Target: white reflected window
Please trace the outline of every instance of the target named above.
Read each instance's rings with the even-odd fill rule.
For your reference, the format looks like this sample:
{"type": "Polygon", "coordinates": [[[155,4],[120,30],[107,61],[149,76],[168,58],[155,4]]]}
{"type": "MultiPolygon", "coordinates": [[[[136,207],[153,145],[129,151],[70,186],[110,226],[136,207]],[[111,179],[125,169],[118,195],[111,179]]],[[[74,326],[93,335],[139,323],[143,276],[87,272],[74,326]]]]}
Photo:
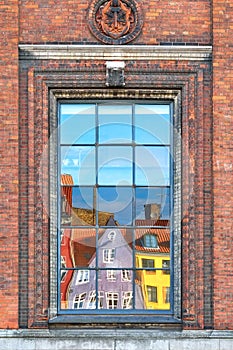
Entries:
{"type": "Polygon", "coordinates": [[[88,270],[78,270],[77,275],[76,281],[76,285],[79,284],[83,284],[89,282],[89,277],[90,271],[88,270]]]}
{"type": "Polygon", "coordinates": [[[108,292],[106,293],[107,309],[115,309],[117,308],[118,300],[118,293],[112,292],[108,292]]]}
{"type": "Polygon", "coordinates": [[[91,291],[89,294],[89,296],[87,306],[88,309],[95,309],[96,307],[96,291],[94,290],[95,291],[91,291]]]}
{"type": "Polygon", "coordinates": [[[99,291],[98,294],[98,309],[103,309],[104,296],[104,292],[103,291],[99,291]]]}
{"type": "Polygon", "coordinates": [[[132,291],[127,291],[129,292],[122,292],[122,308],[125,309],[131,309],[132,307],[132,299],[133,295],[132,291]]]}
{"type": "Polygon", "coordinates": [[[109,231],[108,238],[111,242],[112,241],[114,240],[116,236],[116,232],[115,231],[111,231],[110,233],[109,231]]]}
{"type": "Polygon", "coordinates": [[[84,303],[86,298],[86,293],[82,293],[80,294],[76,294],[76,295],[73,302],[73,308],[76,309],[82,309],[84,307],[84,303]]]}
{"type": "Polygon", "coordinates": [[[112,263],[114,261],[115,255],[115,249],[104,249],[103,252],[103,262],[106,263],[112,263]]]}
{"type": "Polygon", "coordinates": [[[131,281],[131,274],[129,270],[122,270],[121,273],[121,278],[122,282],[126,282],[131,281]]]}
{"type": "Polygon", "coordinates": [[[107,270],[107,280],[114,282],[116,281],[116,270],[107,270]]]}

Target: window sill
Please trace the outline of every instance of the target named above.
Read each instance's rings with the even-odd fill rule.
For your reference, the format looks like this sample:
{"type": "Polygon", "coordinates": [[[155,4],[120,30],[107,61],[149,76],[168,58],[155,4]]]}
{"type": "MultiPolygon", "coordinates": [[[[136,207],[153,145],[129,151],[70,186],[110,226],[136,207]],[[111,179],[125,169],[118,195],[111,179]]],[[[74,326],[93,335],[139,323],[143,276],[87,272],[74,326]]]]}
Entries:
{"type": "Polygon", "coordinates": [[[71,324],[74,325],[76,324],[81,325],[81,324],[85,325],[90,324],[94,327],[102,326],[105,325],[110,328],[137,326],[141,328],[164,328],[181,329],[182,323],[180,319],[175,318],[171,316],[153,316],[131,315],[126,316],[122,315],[84,315],[80,316],[74,315],[60,315],[49,320],[49,324],[54,327],[58,326],[71,324]]]}

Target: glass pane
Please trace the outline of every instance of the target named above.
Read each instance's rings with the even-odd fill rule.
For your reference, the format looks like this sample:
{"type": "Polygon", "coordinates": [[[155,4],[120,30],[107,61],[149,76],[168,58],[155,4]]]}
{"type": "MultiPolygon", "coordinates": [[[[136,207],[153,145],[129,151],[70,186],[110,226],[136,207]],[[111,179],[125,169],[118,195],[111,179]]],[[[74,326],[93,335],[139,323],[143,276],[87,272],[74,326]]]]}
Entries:
{"type": "MultiPolygon", "coordinates": [[[[142,295],[144,308],[150,310],[170,310],[170,275],[164,275],[161,270],[149,270],[143,269],[145,270],[137,270],[137,276],[138,282],[141,288],[141,293],[142,295]]],[[[139,298],[140,301],[141,295],[136,293],[136,305],[139,298]]],[[[159,259],[155,255],[153,259],[159,259]]]]}
{"type": "Polygon", "coordinates": [[[98,273],[98,296],[99,294],[98,307],[100,309],[107,309],[111,310],[116,309],[133,309],[133,270],[111,269],[100,269],[98,273]]]}
{"type": "Polygon", "coordinates": [[[97,200],[98,204],[98,221],[100,226],[107,225],[106,221],[107,217],[112,217],[117,224],[122,225],[132,225],[132,205],[133,195],[131,187],[99,187],[98,190],[97,200]]]}
{"type": "Polygon", "coordinates": [[[170,309],[170,303],[165,301],[164,296],[164,288],[170,287],[170,276],[169,272],[170,260],[170,233],[169,228],[163,227],[159,228],[151,228],[137,229],[135,234],[136,236],[135,247],[136,263],[136,267],[143,270],[137,270],[136,277],[142,287],[143,298],[146,309],[158,309],[165,310],[170,309]]]}
{"type": "Polygon", "coordinates": [[[151,146],[139,146],[135,148],[135,185],[152,186],[168,186],[170,183],[170,178],[169,180],[170,172],[169,167],[170,149],[169,147],[151,146]]]}
{"type": "Polygon", "coordinates": [[[67,308],[68,306],[66,296],[67,296],[67,292],[73,276],[73,271],[67,269],[73,268],[73,262],[72,258],[70,245],[71,241],[72,230],[70,229],[63,229],[65,230],[61,230],[60,245],[60,273],[59,277],[60,285],[61,308],[67,308]]]}
{"type": "Polygon", "coordinates": [[[170,188],[164,187],[154,188],[156,187],[139,187],[135,189],[136,209],[136,219],[135,224],[138,226],[154,226],[155,224],[158,226],[164,226],[164,223],[160,221],[168,221],[170,217],[170,188]]]}
{"type": "Polygon", "coordinates": [[[85,309],[96,309],[96,271],[92,269],[78,269],[73,272],[73,277],[66,295],[67,303],[67,308],[76,310],[85,309]]]}
{"type": "Polygon", "coordinates": [[[99,269],[104,268],[112,269],[117,268],[133,268],[133,252],[131,244],[131,240],[129,239],[129,235],[126,229],[117,227],[113,227],[105,230],[100,228],[99,232],[98,247],[98,265],[99,269]]]}
{"type": "Polygon", "coordinates": [[[94,197],[95,199],[94,193],[95,189],[91,187],[81,187],[65,186],[61,186],[61,225],[86,226],[95,225],[95,208],[94,197]]]}
{"type": "Polygon", "coordinates": [[[73,199],[72,192],[73,192],[72,188],[73,188],[71,185],[73,182],[72,176],[70,175],[63,174],[61,177],[61,183],[64,185],[68,184],[66,185],[68,186],[62,186],[61,189],[61,199],[60,203],[61,217],[61,224],[64,225],[71,225],[72,223],[72,208],[73,204],[72,197],[73,199]]]}
{"type": "Polygon", "coordinates": [[[60,144],[95,144],[95,104],[61,104],[60,127],[60,144]]]}
{"type": "Polygon", "coordinates": [[[146,258],[142,256],[140,256],[138,261],[136,257],[137,262],[136,265],[141,268],[144,267],[149,267],[162,268],[162,259],[158,264],[158,259],[156,259],[155,263],[152,267],[152,262],[150,265],[150,261],[147,262],[149,266],[146,266],[146,259],[153,259],[149,256],[156,256],[159,254],[161,260],[161,254],[170,254],[170,231],[169,227],[150,227],[137,229],[135,234],[136,236],[135,242],[136,256],[137,258],[137,252],[142,252],[146,253],[151,252],[146,258]],[[150,251],[147,249],[150,248],[150,251]]]}
{"type": "Polygon", "coordinates": [[[98,112],[99,128],[99,143],[123,143],[121,142],[127,143],[132,142],[132,105],[105,105],[103,106],[99,106],[98,112]]]}
{"type": "Polygon", "coordinates": [[[149,144],[170,144],[170,122],[169,105],[135,105],[135,139],[136,143],[149,144]]]}
{"type": "Polygon", "coordinates": [[[101,146],[98,150],[98,183],[101,185],[113,185],[117,186],[124,185],[132,185],[132,147],[122,146],[101,146]]]}
{"type": "Polygon", "coordinates": [[[96,260],[96,233],[95,229],[88,229],[80,228],[70,229],[66,228],[62,230],[61,245],[61,254],[67,262],[67,256],[72,257],[72,266],[66,266],[66,268],[69,267],[94,268],[96,260]]]}
{"type": "Polygon", "coordinates": [[[72,219],[72,224],[73,226],[90,225],[95,225],[96,222],[95,217],[96,213],[95,209],[96,205],[94,201],[95,201],[95,188],[93,187],[74,187],[73,190],[73,198],[72,219]]]}
{"type": "Polygon", "coordinates": [[[86,146],[62,146],[61,149],[61,174],[67,174],[71,176],[74,184],[77,185],[95,185],[95,148],[86,146]]]}
{"type": "Polygon", "coordinates": [[[93,257],[95,254],[95,230],[73,229],[64,229],[61,233],[60,257],[61,267],[60,275],[61,305],[61,309],[72,308],[82,308],[82,300],[78,300],[81,304],[78,306],[74,304],[74,295],[83,293],[83,291],[93,278],[93,271],[88,270],[90,265],[91,267],[93,257]],[[69,268],[73,268],[77,266],[83,266],[78,270],[66,270],[69,268]]]}

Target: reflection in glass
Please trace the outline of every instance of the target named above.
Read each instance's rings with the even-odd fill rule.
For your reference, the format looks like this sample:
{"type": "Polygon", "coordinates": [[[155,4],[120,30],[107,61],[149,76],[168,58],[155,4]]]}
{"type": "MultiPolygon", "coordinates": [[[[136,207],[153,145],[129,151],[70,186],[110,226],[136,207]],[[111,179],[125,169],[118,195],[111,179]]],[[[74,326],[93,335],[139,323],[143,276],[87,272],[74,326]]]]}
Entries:
{"type": "Polygon", "coordinates": [[[137,187],[135,190],[136,212],[136,225],[142,226],[145,225],[154,225],[154,222],[149,223],[149,220],[154,221],[164,219],[170,219],[170,189],[167,187],[137,187]]]}
{"type": "Polygon", "coordinates": [[[113,105],[109,105],[99,106],[98,112],[99,128],[99,143],[120,143],[122,142],[127,143],[132,142],[132,105],[113,105]]]}
{"type": "Polygon", "coordinates": [[[95,213],[96,215],[95,206],[95,188],[93,187],[73,187],[73,197],[72,218],[72,225],[75,226],[84,226],[95,225],[95,213]]]}
{"type": "MultiPolygon", "coordinates": [[[[85,268],[95,267],[95,264],[93,263],[96,250],[96,233],[95,229],[73,228],[74,229],[64,229],[64,236],[69,230],[70,234],[70,238],[66,245],[66,255],[69,254],[72,258],[72,267],[87,267],[85,268]]],[[[61,243],[61,251],[65,249],[61,243]]]]}
{"type": "Polygon", "coordinates": [[[65,186],[61,186],[61,224],[66,226],[70,225],[75,226],[84,226],[95,225],[95,214],[94,191],[95,191],[94,187],[83,187],[65,186]]]}
{"type": "MultiPolygon", "coordinates": [[[[130,236],[126,229],[123,228],[113,227],[114,228],[102,229],[99,230],[98,245],[98,253],[97,257],[98,261],[98,266],[101,268],[106,268],[113,269],[118,268],[128,269],[133,267],[133,251],[131,245],[131,241],[128,240],[130,236]],[[112,232],[116,233],[114,239],[112,239],[112,232]]],[[[119,275],[119,283],[121,280],[121,275],[119,275]]]]}
{"type": "Polygon", "coordinates": [[[60,140],[61,144],[95,144],[95,104],[61,104],[60,123],[60,140]]]}
{"type": "Polygon", "coordinates": [[[87,146],[62,146],[61,149],[61,174],[68,174],[72,176],[73,182],[76,185],[95,185],[95,148],[87,146]]]}
{"type": "Polygon", "coordinates": [[[133,309],[133,284],[131,276],[132,276],[132,270],[129,271],[129,278],[127,281],[121,282],[122,270],[118,269],[114,270],[100,270],[101,274],[101,278],[98,281],[98,291],[102,296],[101,300],[102,304],[101,303],[101,308],[110,310],[115,309],[133,309]]]}
{"type": "Polygon", "coordinates": [[[122,146],[100,146],[98,149],[98,181],[99,185],[132,185],[132,147],[122,146]]]}
{"type": "Polygon", "coordinates": [[[169,164],[170,151],[169,147],[149,146],[140,146],[135,148],[135,184],[140,186],[168,186],[170,182],[169,177],[170,173],[169,164]]]}
{"type": "Polygon", "coordinates": [[[169,105],[135,105],[135,139],[136,143],[147,144],[170,144],[170,124],[169,105]]]}
{"type": "Polygon", "coordinates": [[[137,277],[139,282],[140,280],[140,285],[142,289],[142,292],[144,304],[144,308],[150,310],[170,310],[170,303],[169,299],[170,295],[170,276],[166,275],[163,275],[161,270],[149,270],[143,269],[145,270],[137,270],[137,277]]]}
{"type": "Polygon", "coordinates": [[[87,104],[61,105],[60,126],[60,172],[61,178],[59,212],[60,218],[58,270],[61,309],[82,310],[102,309],[112,311],[120,309],[122,313],[130,309],[170,310],[170,210],[171,204],[170,187],[170,132],[169,105],[147,105],[138,103],[134,105],[103,105],[87,104]]]}
{"type": "Polygon", "coordinates": [[[109,213],[119,225],[131,225],[132,221],[132,197],[133,195],[131,187],[98,187],[98,211],[99,225],[101,225],[103,215],[107,215],[104,213],[109,213]]]}

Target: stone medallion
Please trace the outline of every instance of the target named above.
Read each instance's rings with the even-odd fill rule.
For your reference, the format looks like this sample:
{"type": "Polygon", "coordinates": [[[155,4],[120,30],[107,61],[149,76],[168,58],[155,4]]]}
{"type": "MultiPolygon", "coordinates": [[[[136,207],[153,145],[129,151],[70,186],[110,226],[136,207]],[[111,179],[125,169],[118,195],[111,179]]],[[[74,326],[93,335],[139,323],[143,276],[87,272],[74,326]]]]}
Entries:
{"type": "Polygon", "coordinates": [[[139,4],[134,0],[94,0],[91,4],[89,8],[88,19],[89,26],[91,31],[96,38],[106,44],[124,44],[129,42],[136,38],[139,34],[141,30],[143,22],[142,17],[142,13],[139,4]]]}

